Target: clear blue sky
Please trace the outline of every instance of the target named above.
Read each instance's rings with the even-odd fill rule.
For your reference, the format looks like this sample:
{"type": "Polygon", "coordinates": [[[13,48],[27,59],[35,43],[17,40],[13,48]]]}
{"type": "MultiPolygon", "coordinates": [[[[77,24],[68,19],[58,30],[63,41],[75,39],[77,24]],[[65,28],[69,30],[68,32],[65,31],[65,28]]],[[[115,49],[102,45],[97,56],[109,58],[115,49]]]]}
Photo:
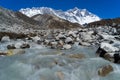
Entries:
{"type": "Polygon", "coordinates": [[[33,7],[50,7],[56,9],[58,9],[67,10],[75,7],[82,8],[82,9],[85,8],[89,11],[97,15],[102,18],[113,18],[120,17],[120,0],[0,0],[0,6],[13,10],[17,11],[18,10],[22,8],[33,7]]]}

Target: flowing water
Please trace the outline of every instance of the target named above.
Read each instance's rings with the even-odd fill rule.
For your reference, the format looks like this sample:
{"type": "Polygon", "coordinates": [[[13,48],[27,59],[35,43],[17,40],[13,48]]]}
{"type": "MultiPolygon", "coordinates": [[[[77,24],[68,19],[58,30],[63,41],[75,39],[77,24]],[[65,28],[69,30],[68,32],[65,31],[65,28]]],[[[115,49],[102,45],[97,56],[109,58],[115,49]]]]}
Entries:
{"type": "MultiPolygon", "coordinates": [[[[95,47],[87,47],[77,46],[75,45],[72,49],[68,50],[57,50],[45,48],[32,48],[24,50],[27,52],[24,54],[19,54],[11,56],[1,57],[0,58],[0,80],[120,80],[120,66],[119,64],[115,64],[98,57],[96,57],[95,52],[97,48],[95,47]],[[108,76],[102,77],[98,76],[98,69],[107,64],[111,64],[114,69],[114,71],[107,75],[108,76]],[[65,56],[71,54],[84,54],[85,56],[86,57],[81,59],[71,58],[67,56],[65,56]]],[[[3,47],[2,45],[1,47],[3,47]]]]}

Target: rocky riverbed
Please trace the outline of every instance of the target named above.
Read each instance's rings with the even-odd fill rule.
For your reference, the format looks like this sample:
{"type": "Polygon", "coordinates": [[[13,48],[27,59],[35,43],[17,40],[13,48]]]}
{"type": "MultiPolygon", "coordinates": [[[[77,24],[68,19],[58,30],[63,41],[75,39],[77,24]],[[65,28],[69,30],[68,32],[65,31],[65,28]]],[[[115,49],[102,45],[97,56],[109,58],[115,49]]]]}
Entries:
{"type": "Polygon", "coordinates": [[[120,36],[117,29],[109,26],[105,26],[103,27],[91,28],[67,30],[44,30],[39,31],[36,36],[32,36],[28,35],[26,38],[18,39],[11,39],[10,36],[4,36],[1,38],[0,47],[0,76],[0,80],[119,80],[120,78],[120,67],[119,63],[120,57],[119,55],[120,51],[120,36]]]}

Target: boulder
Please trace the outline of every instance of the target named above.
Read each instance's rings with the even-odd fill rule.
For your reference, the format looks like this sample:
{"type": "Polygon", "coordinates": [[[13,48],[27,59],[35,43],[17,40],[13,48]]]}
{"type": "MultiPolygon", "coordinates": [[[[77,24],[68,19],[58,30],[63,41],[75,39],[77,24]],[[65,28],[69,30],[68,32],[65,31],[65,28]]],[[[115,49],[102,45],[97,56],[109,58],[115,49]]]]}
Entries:
{"type": "Polygon", "coordinates": [[[113,53],[106,53],[104,56],[105,59],[111,62],[114,62],[113,53]]]}
{"type": "Polygon", "coordinates": [[[80,40],[80,38],[78,37],[75,39],[78,43],[80,40]]]}
{"type": "Polygon", "coordinates": [[[29,36],[25,39],[28,40],[33,40],[32,37],[29,36]]]}
{"type": "Polygon", "coordinates": [[[58,43],[54,41],[55,42],[50,42],[51,45],[57,45],[58,43]]]}
{"type": "Polygon", "coordinates": [[[3,36],[1,40],[1,42],[6,42],[10,41],[10,40],[9,36],[3,36]]]}
{"type": "Polygon", "coordinates": [[[8,54],[7,53],[2,51],[0,51],[0,56],[4,56],[8,54]]]}
{"type": "Polygon", "coordinates": [[[98,70],[98,75],[104,77],[108,75],[108,74],[114,70],[112,66],[111,65],[107,65],[102,67],[98,70]]]}
{"type": "Polygon", "coordinates": [[[86,42],[79,41],[79,45],[86,46],[90,46],[90,44],[86,42]]]}
{"type": "Polygon", "coordinates": [[[30,45],[26,43],[23,43],[20,47],[20,48],[25,49],[26,48],[30,48],[30,45]]]}
{"type": "Polygon", "coordinates": [[[117,26],[117,23],[112,23],[112,26],[115,27],[117,26]]]}
{"type": "Polygon", "coordinates": [[[114,63],[120,63],[120,54],[114,54],[114,63]]]}
{"type": "Polygon", "coordinates": [[[74,58],[81,59],[85,58],[85,55],[83,54],[69,54],[68,57],[70,58],[74,58]]]}
{"type": "Polygon", "coordinates": [[[108,52],[103,49],[99,47],[96,52],[96,54],[100,56],[100,57],[104,57],[104,55],[108,52]]]}
{"type": "Polygon", "coordinates": [[[65,41],[65,43],[69,44],[73,44],[73,39],[71,37],[67,37],[65,41]]]}
{"type": "Polygon", "coordinates": [[[7,45],[7,49],[16,49],[15,45],[13,44],[9,45],[7,45]]]}
{"type": "Polygon", "coordinates": [[[109,53],[111,55],[112,55],[117,51],[119,51],[119,48],[118,48],[113,45],[112,46],[113,41],[108,42],[110,43],[103,41],[105,42],[101,42],[100,45],[99,49],[98,47],[97,53],[101,54],[102,52],[102,54],[109,53]]]}
{"type": "Polygon", "coordinates": [[[25,54],[25,50],[23,49],[14,49],[13,53],[14,51],[14,54],[25,54]]]}
{"type": "Polygon", "coordinates": [[[59,40],[60,39],[65,40],[66,38],[66,36],[62,34],[57,34],[59,35],[55,38],[59,40]]]}
{"type": "Polygon", "coordinates": [[[58,43],[59,44],[62,46],[64,45],[64,43],[61,39],[58,43]]]}
{"type": "Polygon", "coordinates": [[[49,40],[45,39],[44,41],[44,45],[47,45],[51,42],[49,40]]]}
{"type": "Polygon", "coordinates": [[[71,36],[75,38],[76,36],[77,38],[76,33],[75,31],[69,31],[68,34],[68,36],[71,36]]]}
{"type": "Polygon", "coordinates": [[[20,45],[21,47],[24,42],[23,41],[21,42],[17,42],[15,45],[15,46],[18,50],[20,47],[20,45]]]}
{"type": "Polygon", "coordinates": [[[62,49],[64,44],[65,43],[61,40],[60,40],[57,45],[58,50],[59,49],[62,49]]]}
{"type": "Polygon", "coordinates": [[[23,49],[10,49],[8,50],[6,55],[9,56],[17,54],[24,54],[25,52],[25,50],[23,49]]]}
{"type": "Polygon", "coordinates": [[[117,34],[117,32],[116,28],[112,28],[111,30],[112,34],[117,34]]]}
{"type": "Polygon", "coordinates": [[[120,57],[119,53],[114,53],[116,52],[110,53],[99,47],[96,52],[97,55],[111,62],[118,63],[120,63],[120,57]]]}
{"type": "Polygon", "coordinates": [[[80,35],[81,39],[84,41],[88,41],[92,39],[92,38],[91,34],[90,34],[86,32],[82,32],[80,35]]]}
{"type": "Polygon", "coordinates": [[[49,45],[51,49],[53,49],[57,48],[57,44],[59,43],[55,42],[50,42],[49,45]]]}
{"type": "Polygon", "coordinates": [[[72,46],[68,44],[64,44],[66,45],[63,45],[63,49],[68,49],[72,48],[72,46]]]}
{"type": "Polygon", "coordinates": [[[58,75],[59,80],[64,80],[64,76],[63,72],[59,71],[57,72],[56,73],[57,77],[58,75]]]}
{"type": "Polygon", "coordinates": [[[102,42],[100,46],[100,47],[106,51],[111,53],[112,52],[113,52],[120,50],[116,47],[115,47],[112,45],[108,43],[104,42],[102,42]]]}
{"type": "Polygon", "coordinates": [[[37,44],[42,44],[43,42],[43,40],[39,40],[38,39],[37,44]]]}
{"type": "Polygon", "coordinates": [[[34,40],[32,41],[36,42],[41,39],[39,38],[41,37],[36,36],[31,38],[34,40]]]}

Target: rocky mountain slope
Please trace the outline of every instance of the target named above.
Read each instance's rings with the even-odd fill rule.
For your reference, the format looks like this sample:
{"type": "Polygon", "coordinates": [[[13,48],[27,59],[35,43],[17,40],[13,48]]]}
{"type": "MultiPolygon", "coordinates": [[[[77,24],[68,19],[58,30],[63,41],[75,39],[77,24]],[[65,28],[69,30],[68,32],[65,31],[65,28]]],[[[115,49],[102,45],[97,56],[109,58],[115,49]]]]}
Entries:
{"type": "Polygon", "coordinates": [[[41,15],[41,20],[43,21],[37,21],[39,20],[33,19],[38,16],[34,16],[34,18],[33,17],[31,18],[19,12],[15,12],[4,8],[0,7],[0,32],[7,32],[22,33],[20,32],[25,33],[30,33],[44,29],[47,29],[52,27],[55,28],[59,29],[57,28],[63,29],[61,28],[66,27],[66,29],[74,28],[79,27],[81,26],[79,24],[75,24],[68,21],[64,20],[57,17],[56,17],[55,16],[53,20],[52,16],[48,15],[44,16],[46,15],[41,15]],[[45,21],[49,21],[49,25],[47,22],[45,21]],[[55,20],[55,17],[56,19],[58,18],[58,20],[55,20]],[[42,22],[43,22],[45,23],[43,24],[42,22]],[[46,22],[46,26],[45,24],[46,22]],[[50,17],[52,18],[49,18],[50,17]]]}
{"type": "Polygon", "coordinates": [[[40,22],[40,26],[44,26],[42,27],[47,28],[53,29],[52,28],[54,29],[56,28],[65,29],[76,28],[80,28],[81,26],[77,23],[70,23],[69,21],[59,18],[59,17],[47,14],[41,14],[43,15],[40,14],[36,15],[30,18],[34,18],[33,19],[40,22]]]}
{"type": "Polygon", "coordinates": [[[24,32],[25,33],[27,29],[31,29],[35,26],[38,26],[37,21],[35,21],[28,17],[24,15],[22,15],[21,19],[20,16],[21,13],[19,14],[10,10],[4,8],[0,8],[0,31],[5,32],[13,32],[17,33],[24,32]],[[26,22],[28,21],[23,19],[24,17],[28,18],[28,19],[32,21],[30,22],[26,22]],[[33,21],[37,23],[36,24],[32,24],[31,22],[33,21]]]}
{"type": "Polygon", "coordinates": [[[87,26],[89,27],[93,27],[97,26],[95,27],[102,26],[107,26],[120,27],[120,18],[116,18],[112,19],[101,19],[103,20],[93,22],[88,24],[87,26]]]}
{"type": "Polygon", "coordinates": [[[95,21],[99,21],[101,19],[99,17],[94,14],[90,12],[85,9],[79,9],[76,7],[73,9],[72,9],[65,11],[59,10],[55,10],[51,8],[45,7],[37,7],[39,8],[32,7],[34,8],[29,9],[31,8],[21,9],[20,12],[22,13],[30,17],[31,17],[38,14],[49,14],[54,15],[58,17],[69,21],[73,23],[77,23],[82,24],[93,22],[95,21]]]}

